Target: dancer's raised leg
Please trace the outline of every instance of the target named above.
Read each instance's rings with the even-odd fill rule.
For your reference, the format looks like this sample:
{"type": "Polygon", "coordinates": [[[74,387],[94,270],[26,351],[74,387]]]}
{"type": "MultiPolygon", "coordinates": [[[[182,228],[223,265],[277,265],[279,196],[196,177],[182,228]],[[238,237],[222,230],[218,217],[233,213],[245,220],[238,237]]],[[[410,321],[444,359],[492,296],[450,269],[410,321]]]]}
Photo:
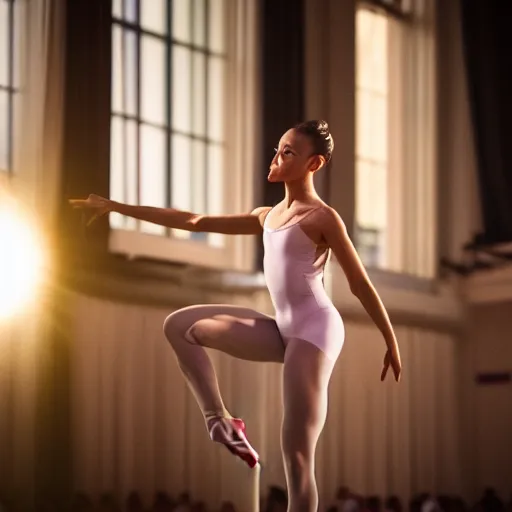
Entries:
{"type": "Polygon", "coordinates": [[[164,324],[164,333],[174,349],[180,367],[195,397],[204,416],[211,438],[222,443],[252,466],[257,462],[257,455],[244,437],[245,427],[241,421],[231,417],[222,400],[215,371],[205,347],[215,349],[244,360],[269,362],[284,362],[284,345],[274,320],[270,317],[248,308],[226,305],[200,305],[185,308],[177,311],[168,316],[164,324]]]}

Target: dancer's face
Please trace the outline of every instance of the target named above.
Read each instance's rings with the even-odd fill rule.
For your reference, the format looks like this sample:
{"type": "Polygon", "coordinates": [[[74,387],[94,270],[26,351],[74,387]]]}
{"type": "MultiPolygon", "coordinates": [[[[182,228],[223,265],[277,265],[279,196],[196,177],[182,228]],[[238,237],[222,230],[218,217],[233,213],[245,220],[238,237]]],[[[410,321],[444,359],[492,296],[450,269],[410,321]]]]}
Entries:
{"type": "Polygon", "coordinates": [[[268,181],[273,182],[290,182],[302,179],[310,172],[314,172],[323,166],[324,161],[323,157],[314,154],[312,143],[308,137],[297,132],[293,129],[290,129],[282,136],[270,166],[270,171],[268,175],[268,181]]]}

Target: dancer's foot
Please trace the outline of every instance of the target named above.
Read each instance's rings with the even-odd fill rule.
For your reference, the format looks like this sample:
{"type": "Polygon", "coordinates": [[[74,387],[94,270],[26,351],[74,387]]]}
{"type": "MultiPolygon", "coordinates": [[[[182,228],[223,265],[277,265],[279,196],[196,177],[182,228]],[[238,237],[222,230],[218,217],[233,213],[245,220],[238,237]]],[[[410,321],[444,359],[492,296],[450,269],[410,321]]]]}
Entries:
{"type": "Polygon", "coordinates": [[[214,417],[207,422],[207,426],[210,437],[213,441],[224,444],[230,452],[241,458],[245,462],[253,469],[259,461],[259,455],[249,443],[245,435],[245,424],[241,419],[233,418],[214,417]]]}

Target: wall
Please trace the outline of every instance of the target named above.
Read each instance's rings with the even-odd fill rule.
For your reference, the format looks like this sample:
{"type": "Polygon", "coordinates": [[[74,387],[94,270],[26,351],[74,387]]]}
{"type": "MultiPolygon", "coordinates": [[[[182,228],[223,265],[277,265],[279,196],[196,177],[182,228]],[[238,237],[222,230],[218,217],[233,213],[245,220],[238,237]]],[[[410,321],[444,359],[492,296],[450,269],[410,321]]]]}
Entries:
{"type": "Polygon", "coordinates": [[[512,447],[510,443],[510,434],[512,430],[512,383],[489,385],[478,385],[475,381],[476,374],[484,372],[512,372],[512,346],[510,333],[512,332],[512,301],[507,302],[477,305],[472,308],[471,320],[462,356],[465,395],[464,400],[464,416],[463,421],[466,428],[465,439],[467,458],[466,462],[471,469],[468,478],[474,496],[487,486],[495,486],[503,497],[509,498],[512,487],[512,447]]]}
{"type": "MultiPolygon", "coordinates": [[[[197,498],[217,506],[221,500],[231,499],[243,510],[250,510],[255,490],[255,476],[225,450],[209,441],[198,408],[187,389],[160,327],[169,309],[126,304],[71,293],[67,299],[74,312],[69,320],[71,325],[73,446],[75,486],[95,496],[104,491],[113,491],[124,497],[129,490],[138,489],[147,501],[157,489],[163,489],[175,494],[187,488],[197,498]]],[[[459,430],[457,408],[457,342],[452,336],[431,330],[397,326],[397,333],[401,342],[404,371],[403,380],[399,386],[390,379],[381,384],[379,376],[385,347],[375,326],[346,321],[346,345],[331,381],[329,414],[317,453],[317,470],[320,496],[324,504],[330,504],[339,485],[346,485],[363,494],[398,494],[407,499],[411,494],[427,489],[437,492],[462,492],[461,466],[457,440],[459,430]]],[[[279,444],[281,413],[281,369],[278,365],[247,363],[211,351],[228,408],[247,422],[250,439],[259,451],[263,462],[261,484],[263,492],[269,484],[285,485],[279,444]]],[[[230,297],[229,301],[268,311],[270,306],[266,291],[244,297],[230,297]]]]}
{"type": "MultiPolygon", "coordinates": [[[[465,332],[459,350],[462,417],[460,438],[464,457],[466,495],[476,499],[485,486],[493,485],[507,498],[512,488],[512,450],[508,448],[512,426],[512,385],[477,386],[474,379],[478,372],[511,371],[512,345],[510,341],[512,304],[504,293],[497,293],[495,280],[486,285],[484,273],[471,280],[468,296],[475,302],[468,310],[465,332]],[[495,302],[479,303],[480,299],[485,299],[493,291],[495,302]]],[[[462,49],[459,2],[442,2],[438,17],[439,37],[439,110],[440,222],[439,237],[441,254],[457,261],[464,257],[462,246],[471,239],[481,226],[475,156],[462,49]]]]}

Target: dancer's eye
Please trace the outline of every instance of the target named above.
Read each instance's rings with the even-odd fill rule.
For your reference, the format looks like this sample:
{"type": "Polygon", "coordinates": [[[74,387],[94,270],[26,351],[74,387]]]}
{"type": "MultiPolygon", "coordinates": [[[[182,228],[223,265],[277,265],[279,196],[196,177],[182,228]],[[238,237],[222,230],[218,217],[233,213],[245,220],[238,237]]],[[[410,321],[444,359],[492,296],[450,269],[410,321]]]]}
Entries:
{"type": "Polygon", "coordinates": [[[284,151],[284,154],[287,155],[293,155],[293,152],[290,150],[288,149],[284,151]]]}

